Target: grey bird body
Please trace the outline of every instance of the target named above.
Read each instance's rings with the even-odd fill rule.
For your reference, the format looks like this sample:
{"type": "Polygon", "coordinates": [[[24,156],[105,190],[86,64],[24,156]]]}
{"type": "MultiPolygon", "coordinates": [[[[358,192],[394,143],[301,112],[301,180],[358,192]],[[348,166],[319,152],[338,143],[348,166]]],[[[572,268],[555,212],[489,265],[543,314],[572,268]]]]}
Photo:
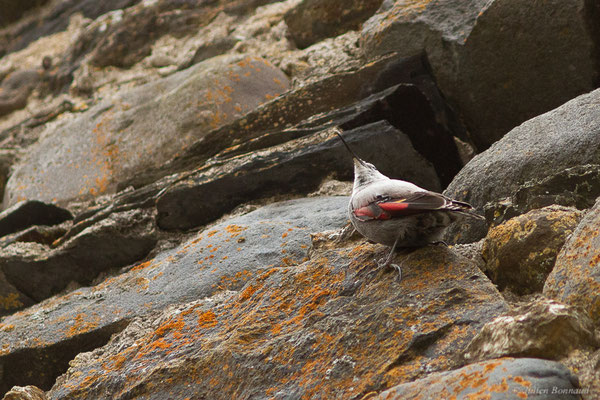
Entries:
{"type": "Polygon", "coordinates": [[[388,266],[396,247],[419,247],[434,243],[440,242],[444,229],[453,222],[463,217],[484,218],[474,212],[469,204],[451,199],[441,194],[427,190],[409,182],[389,178],[381,173],[371,164],[362,160],[354,154],[338,131],[337,133],[354,158],[354,186],[348,209],[349,218],[356,230],[371,241],[392,247],[389,256],[382,266],[388,266]]]}
{"type": "MultiPolygon", "coordinates": [[[[363,182],[355,179],[355,184],[348,208],[349,217],[356,230],[364,236],[374,242],[390,246],[398,239],[396,247],[418,247],[441,241],[444,229],[452,223],[470,212],[471,207],[463,203],[456,202],[437,193],[428,191],[409,182],[389,178],[381,174],[371,174],[371,178],[363,182]],[[405,208],[394,207],[394,203],[405,208]]],[[[355,176],[365,175],[364,167],[358,160],[355,164],[355,176]]]]}

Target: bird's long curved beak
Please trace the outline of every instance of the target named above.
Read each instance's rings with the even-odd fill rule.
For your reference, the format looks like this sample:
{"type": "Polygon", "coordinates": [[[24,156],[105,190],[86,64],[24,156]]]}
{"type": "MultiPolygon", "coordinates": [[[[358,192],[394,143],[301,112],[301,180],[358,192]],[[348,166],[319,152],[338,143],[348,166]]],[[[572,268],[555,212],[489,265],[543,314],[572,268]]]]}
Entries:
{"type": "Polygon", "coordinates": [[[349,146],[347,142],[344,139],[341,134],[341,129],[336,127],[334,131],[338,136],[341,140],[354,159],[355,163],[357,162],[363,166],[365,166],[365,162],[357,156],[354,152],[349,146]]]}

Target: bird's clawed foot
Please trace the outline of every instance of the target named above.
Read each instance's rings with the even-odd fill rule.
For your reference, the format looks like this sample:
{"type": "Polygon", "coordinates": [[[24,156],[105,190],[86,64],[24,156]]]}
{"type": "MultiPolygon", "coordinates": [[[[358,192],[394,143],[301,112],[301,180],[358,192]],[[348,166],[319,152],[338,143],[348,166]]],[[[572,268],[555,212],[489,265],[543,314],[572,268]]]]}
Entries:
{"type": "Polygon", "coordinates": [[[394,269],[398,272],[398,281],[402,281],[402,270],[400,265],[391,263],[391,261],[393,253],[390,253],[388,257],[384,260],[385,259],[375,260],[375,261],[378,266],[376,270],[374,271],[377,271],[390,267],[394,269]]]}

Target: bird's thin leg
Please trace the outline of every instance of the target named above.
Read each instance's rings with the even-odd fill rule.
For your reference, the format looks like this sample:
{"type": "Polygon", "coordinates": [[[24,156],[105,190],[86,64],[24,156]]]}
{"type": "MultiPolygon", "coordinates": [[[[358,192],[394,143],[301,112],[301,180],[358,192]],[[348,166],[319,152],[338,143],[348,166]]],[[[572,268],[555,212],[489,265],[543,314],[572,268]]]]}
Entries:
{"type": "Polygon", "coordinates": [[[399,280],[403,279],[402,278],[402,271],[400,266],[396,264],[391,264],[391,261],[393,257],[396,248],[401,236],[401,232],[399,232],[393,245],[387,257],[383,263],[380,262],[382,261],[377,261],[378,267],[380,268],[384,268],[390,266],[397,270],[399,274],[399,280]]]}

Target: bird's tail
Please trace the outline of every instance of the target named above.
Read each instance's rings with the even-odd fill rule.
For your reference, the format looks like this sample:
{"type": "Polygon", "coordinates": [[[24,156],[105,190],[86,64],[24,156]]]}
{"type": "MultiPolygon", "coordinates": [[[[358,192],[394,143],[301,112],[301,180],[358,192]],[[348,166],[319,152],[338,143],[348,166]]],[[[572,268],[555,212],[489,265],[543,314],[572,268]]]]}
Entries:
{"type": "Polygon", "coordinates": [[[485,217],[477,213],[473,207],[468,203],[455,200],[452,200],[451,206],[447,206],[447,209],[451,210],[464,215],[481,220],[485,220],[485,217]]]}

